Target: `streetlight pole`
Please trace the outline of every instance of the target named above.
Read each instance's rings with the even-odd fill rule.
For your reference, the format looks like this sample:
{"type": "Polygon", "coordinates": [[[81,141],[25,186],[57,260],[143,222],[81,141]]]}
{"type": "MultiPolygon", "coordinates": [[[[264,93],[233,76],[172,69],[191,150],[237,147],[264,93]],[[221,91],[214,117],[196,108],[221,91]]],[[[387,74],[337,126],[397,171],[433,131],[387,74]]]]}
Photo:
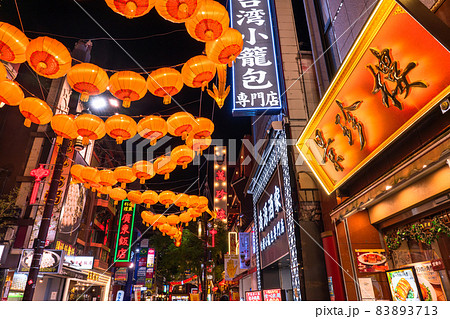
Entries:
{"type": "MultiPolygon", "coordinates": [[[[55,201],[64,163],[66,159],[66,155],[70,141],[67,139],[63,139],[61,146],[59,148],[46,200],[40,226],[38,235],[33,244],[34,252],[24,292],[23,301],[32,301],[36,285],[37,278],[39,271],[42,257],[44,250],[55,201]]],[[[87,43],[80,40],[76,44],[72,54],[73,58],[86,62],[90,60],[91,41],[87,43]]],[[[68,105],[69,109],[68,114],[75,114],[80,95],[77,91],[72,91],[68,105]]]]}

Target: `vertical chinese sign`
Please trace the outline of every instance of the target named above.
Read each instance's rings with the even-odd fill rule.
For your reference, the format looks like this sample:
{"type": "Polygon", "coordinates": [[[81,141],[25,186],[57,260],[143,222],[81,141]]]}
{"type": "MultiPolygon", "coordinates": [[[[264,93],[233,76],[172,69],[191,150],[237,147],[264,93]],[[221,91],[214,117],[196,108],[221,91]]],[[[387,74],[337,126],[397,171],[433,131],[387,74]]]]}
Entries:
{"type": "Polygon", "coordinates": [[[155,250],[154,248],[150,248],[148,249],[147,262],[147,269],[145,283],[145,287],[149,288],[148,289],[152,288],[153,279],[154,275],[155,265],[155,250]]]}
{"type": "Polygon", "coordinates": [[[114,262],[129,262],[130,260],[131,247],[134,224],[135,206],[131,202],[127,200],[123,200],[119,217],[119,221],[117,237],[116,244],[116,252],[114,258],[114,262]]]}
{"type": "Polygon", "coordinates": [[[275,40],[278,36],[273,24],[272,8],[268,0],[230,0],[230,6],[231,26],[242,34],[244,38],[243,49],[232,68],[232,81],[233,115],[242,116],[260,114],[278,114],[282,109],[280,81],[279,80],[281,71],[277,62],[277,47],[275,40]]]}
{"type": "Polygon", "coordinates": [[[226,150],[226,146],[216,146],[214,150],[214,209],[217,215],[216,218],[221,220],[226,221],[227,215],[227,171],[226,150]]]}

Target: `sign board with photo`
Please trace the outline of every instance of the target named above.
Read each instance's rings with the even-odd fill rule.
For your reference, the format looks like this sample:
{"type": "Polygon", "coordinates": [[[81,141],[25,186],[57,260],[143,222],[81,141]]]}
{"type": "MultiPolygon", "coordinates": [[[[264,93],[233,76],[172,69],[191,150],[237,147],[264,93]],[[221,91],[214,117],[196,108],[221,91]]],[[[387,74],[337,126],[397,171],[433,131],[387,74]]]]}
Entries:
{"type": "Polygon", "coordinates": [[[419,301],[423,300],[419,286],[417,276],[414,267],[405,267],[386,271],[386,274],[388,281],[393,301],[419,301]]]}
{"type": "MultiPolygon", "coordinates": [[[[41,260],[39,272],[42,273],[60,273],[61,268],[63,262],[64,254],[62,250],[44,250],[41,260]]],[[[34,249],[23,249],[22,252],[17,272],[20,273],[27,273],[29,272],[34,253],[34,249]]]]}
{"type": "Polygon", "coordinates": [[[434,270],[431,261],[426,261],[424,262],[420,262],[407,265],[408,266],[414,267],[418,278],[420,288],[422,295],[424,301],[447,301],[444,288],[442,284],[440,276],[438,272],[434,270]]]}
{"type": "Polygon", "coordinates": [[[356,260],[358,271],[367,273],[382,272],[388,270],[388,266],[387,262],[386,253],[384,249],[355,249],[356,260]]]}

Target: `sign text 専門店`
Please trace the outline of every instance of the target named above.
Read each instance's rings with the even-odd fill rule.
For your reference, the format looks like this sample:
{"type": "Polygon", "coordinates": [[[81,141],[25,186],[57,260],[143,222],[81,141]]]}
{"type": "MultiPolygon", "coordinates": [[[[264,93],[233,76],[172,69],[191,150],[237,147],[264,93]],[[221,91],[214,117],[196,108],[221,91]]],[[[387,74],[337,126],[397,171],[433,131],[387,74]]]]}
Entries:
{"type": "Polygon", "coordinates": [[[272,114],[279,113],[282,107],[280,83],[279,79],[280,73],[279,67],[277,61],[277,47],[275,41],[277,36],[271,11],[271,5],[268,0],[230,0],[230,6],[231,26],[242,34],[244,39],[243,48],[240,54],[237,58],[232,68],[232,83],[233,115],[238,115],[272,114]]]}
{"type": "Polygon", "coordinates": [[[134,225],[135,205],[127,200],[123,200],[119,217],[119,222],[117,238],[116,245],[116,250],[114,258],[114,262],[129,262],[130,260],[132,236],[134,225]]]}

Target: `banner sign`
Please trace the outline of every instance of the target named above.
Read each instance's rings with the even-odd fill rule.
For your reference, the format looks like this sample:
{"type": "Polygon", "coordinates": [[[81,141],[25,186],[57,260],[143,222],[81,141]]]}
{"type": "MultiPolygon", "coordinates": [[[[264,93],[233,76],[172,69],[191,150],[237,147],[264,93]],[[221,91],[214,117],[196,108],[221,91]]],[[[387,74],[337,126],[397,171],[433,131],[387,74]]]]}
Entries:
{"type": "Polygon", "coordinates": [[[355,249],[355,251],[357,266],[359,272],[364,272],[368,273],[381,272],[388,270],[388,266],[387,261],[386,254],[384,249],[355,249]]]}
{"type": "Polygon", "coordinates": [[[281,290],[282,289],[272,289],[268,290],[263,290],[264,301],[282,301],[281,290]]]}
{"type": "Polygon", "coordinates": [[[297,142],[298,149],[328,194],[334,191],[394,141],[448,95],[450,91],[450,78],[445,70],[450,70],[450,52],[439,42],[412,16],[393,0],[381,0],[378,4],[347,56],[312,117],[297,142]]]}
{"type": "Polygon", "coordinates": [[[232,68],[232,94],[233,104],[232,114],[238,116],[249,116],[259,114],[278,114],[282,109],[280,81],[280,70],[277,62],[279,59],[275,39],[279,37],[274,24],[271,5],[268,0],[255,1],[241,0],[230,0],[230,13],[231,27],[237,30],[242,34],[244,39],[243,48],[240,54],[237,58],[232,68]]]}
{"type": "Polygon", "coordinates": [[[231,281],[238,274],[239,266],[239,260],[238,255],[234,254],[227,254],[224,256],[224,260],[225,266],[224,264],[225,272],[225,280],[227,281],[231,281]]]}
{"type": "Polygon", "coordinates": [[[251,242],[250,233],[244,232],[240,232],[239,235],[239,246],[240,268],[243,269],[248,269],[250,268],[251,258],[251,245],[250,247],[251,242]]]}
{"type": "Polygon", "coordinates": [[[121,205],[121,209],[119,218],[119,222],[117,238],[116,245],[116,252],[114,258],[114,262],[129,262],[130,260],[132,237],[134,226],[135,205],[134,205],[128,200],[123,200],[121,205]]]}
{"type": "Polygon", "coordinates": [[[214,149],[214,210],[217,214],[216,219],[226,220],[227,216],[227,171],[226,150],[226,146],[215,146],[214,149]]]}
{"type": "Polygon", "coordinates": [[[71,268],[73,268],[79,270],[89,270],[93,268],[94,258],[93,256],[69,256],[65,255],[64,258],[64,265],[66,265],[71,268]]]}
{"type": "Polygon", "coordinates": [[[246,293],[245,291],[246,301],[262,301],[262,296],[261,291],[247,291],[246,293]]]}
{"type": "Polygon", "coordinates": [[[116,268],[115,274],[114,276],[114,280],[117,281],[122,282],[126,282],[128,277],[128,268],[124,267],[119,267],[121,268],[116,268]]]}
{"type": "MultiPolygon", "coordinates": [[[[61,267],[62,267],[63,257],[64,254],[62,250],[44,250],[41,260],[39,272],[42,273],[60,273],[61,267]]],[[[34,249],[23,249],[21,255],[17,272],[20,273],[28,273],[30,269],[34,253],[34,249]]]]}

